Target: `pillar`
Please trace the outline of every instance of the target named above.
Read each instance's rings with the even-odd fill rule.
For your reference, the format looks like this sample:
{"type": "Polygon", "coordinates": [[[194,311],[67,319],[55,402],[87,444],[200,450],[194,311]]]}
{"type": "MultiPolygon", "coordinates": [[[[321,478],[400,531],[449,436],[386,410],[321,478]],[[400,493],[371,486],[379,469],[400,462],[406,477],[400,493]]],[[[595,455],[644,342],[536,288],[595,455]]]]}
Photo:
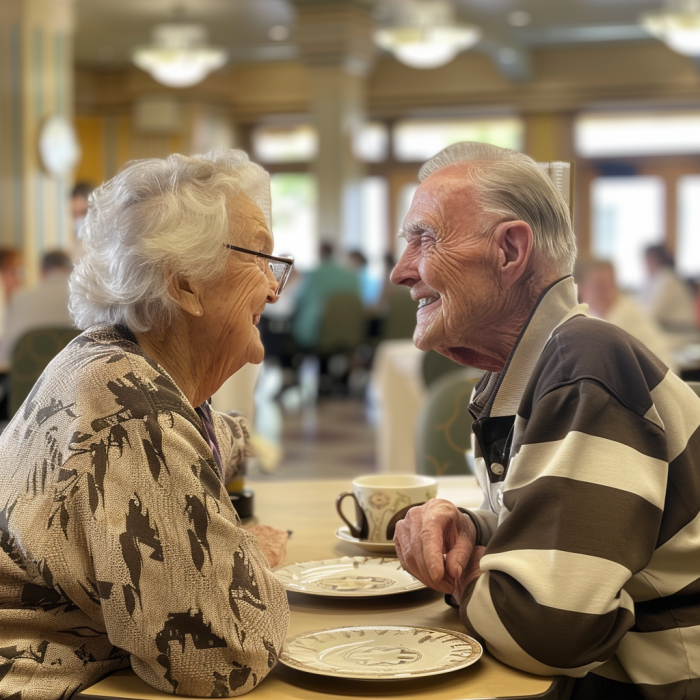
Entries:
{"type": "Polygon", "coordinates": [[[311,111],[319,135],[319,153],[312,167],[318,182],[318,226],[321,239],[340,245],[357,241],[360,222],[358,214],[359,183],[364,174],[364,165],[354,157],[352,149],[353,138],[365,121],[365,79],[374,59],[375,50],[372,38],[373,21],[370,13],[371,2],[356,0],[294,0],[298,10],[296,30],[296,40],[302,60],[308,69],[311,97],[311,111]]]}
{"type": "Polygon", "coordinates": [[[48,117],[59,115],[71,122],[73,111],[73,69],[72,52],[73,0],[0,0],[0,245],[21,248],[24,253],[27,276],[30,283],[37,277],[39,257],[45,250],[70,247],[73,235],[69,212],[69,176],[59,177],[48,174],[41,164],[38,144],[41,127],[48,117]]]}

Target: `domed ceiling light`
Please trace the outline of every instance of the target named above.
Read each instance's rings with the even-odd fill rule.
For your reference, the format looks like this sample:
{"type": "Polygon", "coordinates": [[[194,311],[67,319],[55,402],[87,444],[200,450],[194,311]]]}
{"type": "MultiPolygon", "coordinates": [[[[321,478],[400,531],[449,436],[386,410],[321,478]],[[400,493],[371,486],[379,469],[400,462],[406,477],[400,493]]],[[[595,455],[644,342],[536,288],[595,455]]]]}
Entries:
{"type": "Polygon", "coordinates": [[[668,9],[647,12],[641,15],[640,20],[645,29],[668,45],[674,51],[681,54],[693,56],[700,55],[700,0],[684,0],[668,3],[668,9]]]}
{"type": "Polygon", "coordinates": [[[184,23],[171,23],[157,26],[153,32],[153,43],[148,46],[138,47],[133,51],[132,60],[138,67],[147,72],[157,81],[167,86],[179,88],[189,87],[202,81],[213,71],[222,67],[227,62],[227,52],[221,48],[209,46],[207,29],[203,25],[184,23]]]}
{"type": "Polygon", "coordinates": [[[400,21],[392,26],[380,27],[375,31],[374,40],[379,47],[392,53],[399,61],[413,68],[424,69],[436,68],[451,62],[458,53],[475,45],[483,34],[478,26],[454,23],[451,4],[437,0],[417,0],[403,6],[400,21]]]}

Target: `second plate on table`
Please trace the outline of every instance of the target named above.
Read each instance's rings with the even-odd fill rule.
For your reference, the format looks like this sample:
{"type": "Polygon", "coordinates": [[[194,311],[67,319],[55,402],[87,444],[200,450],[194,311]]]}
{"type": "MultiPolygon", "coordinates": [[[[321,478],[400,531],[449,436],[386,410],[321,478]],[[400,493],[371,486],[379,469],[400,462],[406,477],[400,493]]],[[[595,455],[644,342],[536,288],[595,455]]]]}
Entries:
{"type": "Polygon", "coordinates": [[[477,641],[465,634],[439,628],[384,625],[331,628],[301,633],[286,640],[279,659],[284,664],[298,670],[316,674],[340,678],[378,680],[392,680],[416,678],[440,674],[464,668],[476,662],[482,656],[482,647],[477,641]]]}
{"type": "Polygon", "coordinates": [[[404,570],[397,559],[374,557],[341,557],[343,558],[298,563],[278,568],[274,572],[287,590],[318,596],[333,597],[372,597],[389,595],[422,589],[426,586],[404,570]]]}
{"type": "Polygon", "coordinates": [[[372,542],[356,538],[352,536],[348,527],[346,526],[341,526],[336,532],[336,537],[343,541],[351,543],[367,551],[378,553],[394,554],[396,550],[393,541],[383,542],[372,542]]]}

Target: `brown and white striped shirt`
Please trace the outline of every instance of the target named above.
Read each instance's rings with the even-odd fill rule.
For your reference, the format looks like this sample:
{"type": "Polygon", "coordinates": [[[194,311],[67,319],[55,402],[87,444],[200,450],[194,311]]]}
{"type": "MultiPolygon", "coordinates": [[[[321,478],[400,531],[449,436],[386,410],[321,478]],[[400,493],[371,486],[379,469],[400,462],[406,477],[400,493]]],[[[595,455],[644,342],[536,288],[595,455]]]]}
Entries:
{"type": "Polygon", "coordinates": [[[644,698],[648,700],[700,699],[700,401],[690,388],[636,340],[613,325],[588,317],[586,305],[578,305],[573,281],[569,276],[552,285],[540,298],[502,373],[485,375],[476,388],[472,405],[477,476],[486,497],[481,509],[470,511],[479,531],[479,543],[488,545],[481,563],[483,574],[465,593],[460,608],[464,623],[504,663],[541,675],[562,674],[578,677],[573,698],[644,698]]]}

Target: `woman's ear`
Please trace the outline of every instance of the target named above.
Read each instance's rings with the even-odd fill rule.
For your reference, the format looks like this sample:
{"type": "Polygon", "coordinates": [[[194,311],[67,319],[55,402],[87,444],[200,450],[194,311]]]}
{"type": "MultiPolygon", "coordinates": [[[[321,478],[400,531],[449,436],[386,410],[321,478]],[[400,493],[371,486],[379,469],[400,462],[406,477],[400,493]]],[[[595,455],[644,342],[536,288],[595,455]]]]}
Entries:
{"type": "Polygon", "coordinates": [[[185,312],[191,315],[199,317],[203,316],[203,309],[200,292],[197,285],[192,285],[185,279],[177,275],[172,275],[168,287],[168,293],[180,307],[185,312]]]}
{"type": "Polygon", "coordinates": [[[494,239],[498,247],[499,263],[499,272],[503,288],[507,289],[513,286],[526,271],[531,256],[533,245],[533,234],[529,225],[523,221],[508,221],[500,224],[494,232],[494,239]]]}

